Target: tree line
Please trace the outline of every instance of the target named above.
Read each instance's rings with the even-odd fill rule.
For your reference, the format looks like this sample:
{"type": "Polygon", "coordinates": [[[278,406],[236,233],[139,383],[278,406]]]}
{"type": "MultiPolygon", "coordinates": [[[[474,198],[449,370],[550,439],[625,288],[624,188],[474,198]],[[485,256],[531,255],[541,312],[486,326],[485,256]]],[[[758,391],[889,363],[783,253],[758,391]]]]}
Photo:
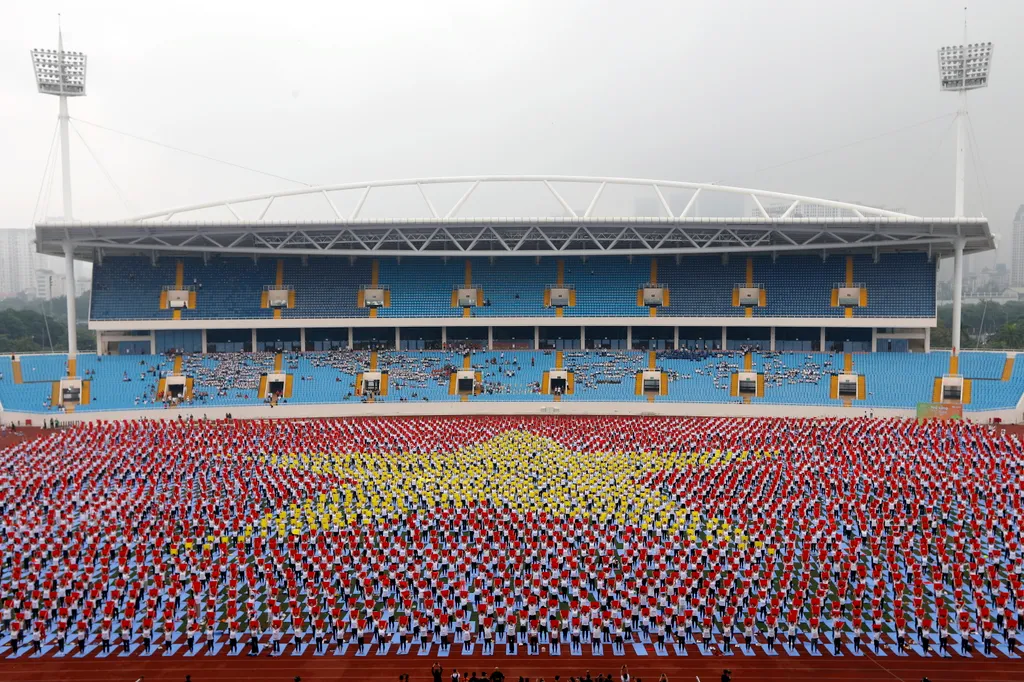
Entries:
{"type": "MultiPolygon", "coordinates": [[[[46,302],[18,297],[0,300],[0,353],[60,352],[67,351],[67,327],[66,300],[63,296],[46,302]]],[[[95,334],[86,327],[89,302],[89,294],[87,292],[76,298],[77,336],[79,350],[95,350],[95,334]]]]}
{"type": "MultiPolygon", "coordinates": [[[[974,349],[1013,350],[1024,349],[1024,301],[1015,301],[1004,303],[982,301],[963,306],[961,314],[961,348],[966,349],[974,349]]],[[[932,330],[931,343],[932,348],[951,348],[952,305],[943,305],[938,308],[938,327],[932,330]]]]}

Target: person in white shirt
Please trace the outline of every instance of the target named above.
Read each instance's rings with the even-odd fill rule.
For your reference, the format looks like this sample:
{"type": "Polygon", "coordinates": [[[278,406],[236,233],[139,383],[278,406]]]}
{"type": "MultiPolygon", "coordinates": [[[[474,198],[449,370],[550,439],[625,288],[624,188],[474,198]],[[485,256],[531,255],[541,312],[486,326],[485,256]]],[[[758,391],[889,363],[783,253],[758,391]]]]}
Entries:
{"type": "Polygon", "coordinates": [[[283,634],[280,628],[274,627],[272,633],[271,639],[272,645],[272,655],[279,655],[280,653],[281,641],[283,637],[283,634]]]}
{"type": "Polygon", "coordinates": [[[447,623],[442,623],[439,630],[440,642],[440,650],[447,650],[449,647],[449,629],[447,623]]]}
{"type": "Polygon", "coordinates": [[[489,651],[493,652],[493,633],[491,628],[489,625],[485,625],[483,629],[483,651],[485,652],[489,651]]]}

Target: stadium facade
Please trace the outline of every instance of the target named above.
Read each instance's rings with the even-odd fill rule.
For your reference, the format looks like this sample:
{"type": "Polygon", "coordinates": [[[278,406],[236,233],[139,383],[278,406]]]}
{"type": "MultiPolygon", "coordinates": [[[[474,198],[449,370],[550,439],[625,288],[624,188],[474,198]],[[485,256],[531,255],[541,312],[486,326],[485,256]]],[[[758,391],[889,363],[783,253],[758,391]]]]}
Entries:
{"type": "MultiPolygon", "coordinates": [[[[622,327],[629,337],[644,338],[647,329],[672,328],[670,347],[676,347],[679,328],[715,328],[727,347],[730,328],[747,341],[746,329],[757,329],[764,348],[773,348],[776,328],[818,331],[817,351],[832,345],[830,330],[855,329],[862,333],[834,336],[861,349],[876,350],[878,338],[907,341],[915,350],[929,350],[929,329],[935,326],[934,265],[938,259],[994,248],[986,218],[922,218],[876,208],[771,192],[689,183],[608,178],[518,176],[426,179],[313,188],[186,207],[116,222],[39,224],[36,235],[42,252],[96,262],[99,283],[89,326],[99,333],[101,354],[130,335],[132,343],[149,338],[153,352],[164,350],[157,339],[159,331],[250,330],[250,349],[258,348],[259,330],[349,329],[379,328],[387,317],[390,337],[372,340],[402,348],[402,330],[432,328],[487,327],[490,347],[494,327],[531,330],[537,348],[543,327],[579,327],[580,346],[587,347],[586,327],[622,327]],[[96,296],[126,299],[105,276],[127,257],[146,257],[154,268],[181,261],[189,266],[183,289],[207,281],[194,306],[175,316],[146,301],[134,312],[105,305],[96,296]],[[532,298],[514,306],[413,306],[402,290],[438,286],[442,301],[473,278],[461,275],[458,262],[495,264],[501,258],[518,258],[507,283],[529,285],[532,298]],[[533,184],[549,192],[566,216],[462,217],[460,210],[482,184],[533,184]],[[296,303],[279,313],[252,311],[264,288],[278,284],[274,275],[229,292],[209,287],[219,266],[241,257],[257,263],[283,260],[296,303]],[[660,217],[601,217],[596,209],[606,188],[620,185],[651,193],[659,199],[660,217]],[[370,194],[413,187],[423,194],[423,218],[361,217],[361,210],[370,194]],[[693,214],[701,193],[739,194],[763,213],[760,217],[704,218],[693,214]],[[293,197],[320,196],[327,216],[300,220],[267,219],[268,212],[293,197]],[[556,188],[557,183],[591,184],[594,196],[585,212],[574,211],[556,188]],[[449,210],[438,210],[423,188],[433,185],[466,187],[460,199],[449,210]],[[659,271],[671,304],[654,306],[628,305],[645,285],[656,285],[659,271]],[[328,279],[350,280],[350,288],[311,307],[308,288],[332,286],[328,279]],[[378,285],[391,293],[388,306],[357,306],[360,291],[378,285]],[[579,287],[572,307],[544,303],[544,289],[579,287]],[[838,287],[864,289],[865,305],[840,306],[831,296],[838,287]],[[758,289],[764,305],[733,305],[736,288],[758,289]],[[355,209],[343,216],[332,197],[347,192],[359,196],[355,209]],[[665,196],[670,190],[690,193],[685,207],[672,207],[665,196]],[[303,273],[311,260],[334,257],[332,267],[303,273]],[[780,216],[769,216],[765,203],[790,202],[780,216]],[[212,209],[222,209],[229,219],[195,218],[212,209]],[[198,303],[215,296],[232,297],[227,306],[198,303]],[[824,208],[816,218],[792,217],[812,208],[824,208]],[[582,298],[587,288],[620,287],[582,298]],[[565,267],[574,270],[580,282],[565,281],[565,267]],[[389,281],[371,281],[381,268],[389,274],[389,281]],[[800,299],[818,296],[818,305],[801,305],[800,299]],[[617,277],[625,270],[637,270],[632,280],[617,277]],[[240,217],[256,207],[256,219],[240,217]],[[863,277],[877,282],[869,292],[863,277]],[[444,261],[443,275],[432,273],[444,261]],[[534,260],[534,274],[525,259],[534,260]]],[[[483,301],[493,304],[510,290],[480,287],[483,301]]],[[[159,285],[176,285],[173,274],[159,285]]]]}
{"type": "Polygon", "coordinates": [[[1024,390],[1024,362],[1018,369],[1014,354],[931,351],[931,329],[935,326],[937,261],[951,256],[961,280],[963,255],[994,248],[986,218],[925,218],[878,208],[774,192],[689,183],[615,178],[489,176],[364,183],[314,188],[183,207],[114,222],[48,221],[36,226],[37,247],[45,254],[63,255],[70,274],[77,259],[95,264],[88,326],[97,332],[99,354],[13,358],[0,361],[0,371],[21,386],[0,384],[0,399],[9,415],[74,411],[75,419],[130,414],[221,414],[306,417],[350,414],[519,413],[794,415],[920,414],[920,407],[971,412],[977,418],[1013,419],[1024,390]],[[522,199],[522,216],[472,217],[475,193],[531,188],[550,205],[522,199]],[[601,197],[626,190],[654,197],[654,216],[613,217],[601,197]],[[702,201],[717,194],[758,209],[760,216],[706,217],[697,214],[702,201]],[[392,191],[417,197],[412,210],[392,191]],[[573,208],[583,190],[587,208],[573,208]]]}

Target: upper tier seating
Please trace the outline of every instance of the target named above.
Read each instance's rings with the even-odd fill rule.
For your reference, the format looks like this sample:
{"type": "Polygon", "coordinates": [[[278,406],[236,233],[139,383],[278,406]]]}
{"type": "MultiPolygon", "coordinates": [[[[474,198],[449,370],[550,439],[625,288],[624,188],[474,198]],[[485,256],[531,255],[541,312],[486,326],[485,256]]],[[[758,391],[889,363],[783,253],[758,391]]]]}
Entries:
{"type": "MultiPolygon", "coordinates": [[[[204,264],[200,258],[184,258],[182,284],[196,289],[196,309],[181,311],[181,320],[271,318],[275,311],[259,307],[262,288],[276,282],[278,258],[215,258],[204,264]]],[[[831,306],[831,289],[846,278],[846,257],[833,255],[824,261],[815,256],[753,257],[752,280],[766,288],[766,306],[754,311],[754,317],[844,317],[844,308],[831,306]]],[[[283,285],[295,289],[295,308],[281,310],[283,319],[366,318],[370,311],[357,307],[359,287],[372,284],[372,259],[309,258],[304,265],[300,258],[283,258],[283,285]]],[[[95,320],[169,320],[174,312],[158,308],[162,288],[175,285],[178,259],[162,259],[155,265],[141,257],[109,257],[94,267],[91,318],[95,320]]],[[[733,287],[746,281],[746,257],[733,257],[725,265],[718,256],[687,256],[679,259],[659,257],[656,282],[670,290],[669,305],[663,306],[658,316],[715,317],[743,317],[745,309],[732,305],[733,287]]],[[[877,264],[868,256],[853,256],[853,280],[867,288],[868,305],[855,311],[857,317],[933,317],[935,313],[935,267],[924,254],[882,254],[877,264]]],[[[451,305],[452,289],[466,285],[466,260],[410,257],[399,262],[393,258],[379,258],[378,285],[390,289],[390,307],[378,309],[379,318],[462,317],[462,310],[451,305]]],[[[636,291],[652,278],[651,258],[608,256],[587,259],[564,258],[564,283],[576,289],[576,306],[564,308],[564,317],[648,316],[647,308],[636,305],[636,291]]],[[[543,305],[545,287],[557,283],[557,258],[509,258],[471,259],[470,286],[482,288],[485,304],[473,308],[473,317],[555,316],[555,311],[543,305]]]]}

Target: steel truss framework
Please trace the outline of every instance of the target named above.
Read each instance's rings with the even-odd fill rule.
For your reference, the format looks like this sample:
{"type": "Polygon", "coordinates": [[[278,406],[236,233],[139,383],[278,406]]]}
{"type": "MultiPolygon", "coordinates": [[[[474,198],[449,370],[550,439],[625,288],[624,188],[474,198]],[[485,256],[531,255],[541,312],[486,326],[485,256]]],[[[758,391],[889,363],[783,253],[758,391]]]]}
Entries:
{"type": "Polygon", "coordinates": [[[924,251],[939,258],[951,255],[958,240],[967,253],[995,248],[986,218],[923,218],[865,206],[789,194],[714,185],[649,180],[555,176],[479,176],[362,183],[311,188],[184,207],[113,222],[47,222],[36,225],[39,251],[60,256],[69,241],[77,258],[97,261],[110,254],[143,253],[152,255],[201,254],[336,256],[568,256],[745,253],[806,253],[851,252],[924,251]],[[476,189],[483,183],[533,183],[549,194],[565,217],[462,217],[457,214],[476,189]],[[622,185],[649,190],[657,197],[660,217],[598,217],[596,208],[607,186],[622,185]],[[371,191],[416,186],[423,200],[423,218],[363,218],[360,213],[371,191]],[[697,198],[703,193],[741,194],[754,205],[758,217],[701,217],[696,214],[697,198]],[[276,200],[301,195],[321,195],[327,214],[323,219],[296,221],[264,219],[276,200]],[[442,214],[424,190],[424,185],[467,185],[457,202],[442,214]],[[555,185],[561,183],[594,185],[594,193],[585,212],[576,212],[555,185]],[[358,191],[358,204],[348,215],[342,215],[329,193],[358,191]],[[692,190],[685,208],[673,211],[663,189],[692,190]],[[221,220],[195,220],[195,213],[220,207],[231,217],[221,220]],[[242,219],[239,208],[257,203],[262,207],[257,219],[242,219]]]}

